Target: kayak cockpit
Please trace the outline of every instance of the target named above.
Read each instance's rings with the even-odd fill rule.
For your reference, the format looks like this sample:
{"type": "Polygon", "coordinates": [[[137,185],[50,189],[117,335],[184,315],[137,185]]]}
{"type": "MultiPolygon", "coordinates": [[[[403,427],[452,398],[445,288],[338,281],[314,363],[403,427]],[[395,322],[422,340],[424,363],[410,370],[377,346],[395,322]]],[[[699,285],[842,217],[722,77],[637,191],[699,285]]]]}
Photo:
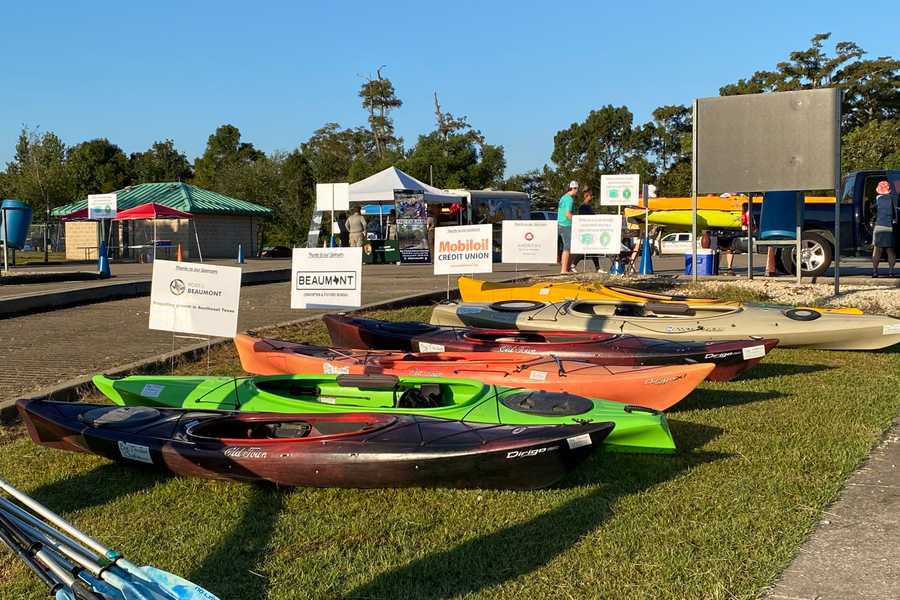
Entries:
{"type": "Polygon", "coordinates": [[[596,334],[586,335],[582,333],[555,332],[552,340],[544,333],[540,332],[520,331],[482,331],[463,334],[465,339],[474,343],[541,344],[575,344],[592,343],[617,337],[617,334],[596,334]]]}
{"type": "Polygon", "coordinates": [[[594,317],[652,318],[677,318],[682,317],[694,319],[706,317],[719,316],[739,310],[732,306],[693,306],[683,303],[665,302],[648,302],[642,303],[632,302],[577,301],[570,302],[567,309],[569,313],[594,317]]]}
{"type": "Polygon", "coordinates": [[[423,409],[464,405],[480,398],[485,386],[480,381],[460,379],[454,380],[412,377],[404,377],[402,381],[394,375],[365,374],[361,375],[339,375],[333,379],[301,379],[288,376],[275,376],[255,379],[254,384],[259,391],[287,401],[303,401],[342,406],[350,406],[362,409],[410,408],[423,409]]]}
{"type": "Polygon", "coordinates": [[[343,415],[310,415],[288,416],[280,414],[269,415],[248,413],[244,415],[231,415],[204,421],[188,427],[186,433],[189,438],[208,440],[219,440],[227,442],[252,441],[256,443],[271,441],[297,440],[316,441],[373,432],[388,426],[397,421],[397,417],[389,415],[351,413],[343,415]]]}

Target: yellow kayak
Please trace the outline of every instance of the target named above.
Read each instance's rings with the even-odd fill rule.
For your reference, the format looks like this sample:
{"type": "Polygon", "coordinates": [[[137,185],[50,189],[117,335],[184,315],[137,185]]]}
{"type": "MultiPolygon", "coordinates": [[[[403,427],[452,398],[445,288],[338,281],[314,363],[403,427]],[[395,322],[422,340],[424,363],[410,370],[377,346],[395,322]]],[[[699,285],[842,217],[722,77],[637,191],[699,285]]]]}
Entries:
{"type": "Polygon", "coordinates": [[[714,298],[693,298],[684,296],[659,294],[626,287],[612,286],[575,281],[540,281],[529,285],[516,283],[496,283],[462,276],[457,279],[462,302],[493,302],[509,300],[532,300],[546,302],[557,302],[571,300],[618,300],[634,302],[676,302],[692,304],[736,304],[723,302],[714,298]]]}
{"type": "MultiPolygon", "coordinates": [[[[628,287],[606,285],[575,281],[541,281],[531,284],[489,282],[463,276],[457,279],[462,302],[494,302],[514,300],[527,300],[543,302],[561,302],[573,300],[611,300],[641,303],[651,302],[660,303],[668,302],[700,306],[739,307],[741,303],[724,301],[714,298],[692,297],[681,295],[671,295],[655,293],[628,287]]],[[[816,311],[843,314],[864,314],[859,308],[825,308],[815,307],[816,311]]]]}
{"type": "MultiPolygon", "coordinates": [[[[698,229],[741,229],[741,211],[709,210],[697,210],[698,229]]],[[[661,225],[675,229],[686,229],[692,226],[692,210],[650,210],[648,219],[651,224],[661,225]]],[[[645,210],[641,208],[626,208],[624,212],[625,216],[640,221],[645,218],[645,210]]]]}

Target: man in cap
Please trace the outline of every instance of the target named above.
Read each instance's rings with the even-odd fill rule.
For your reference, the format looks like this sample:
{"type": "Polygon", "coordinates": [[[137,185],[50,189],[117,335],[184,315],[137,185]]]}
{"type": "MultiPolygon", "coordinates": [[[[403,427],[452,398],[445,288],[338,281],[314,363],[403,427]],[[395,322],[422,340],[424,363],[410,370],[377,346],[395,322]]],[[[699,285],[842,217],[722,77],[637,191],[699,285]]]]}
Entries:
{"type": "Polygon", "coordinates": [[[576,196],[578,192],[578,182],[573,180],[569,184],[567,191],[559,200],[557,211],[557,216],[559,236],[562,242],[561,263],[561,274],[566,274],[569,270],[569,266],[571,246],[571,234],[573,209],[576,196]]]}

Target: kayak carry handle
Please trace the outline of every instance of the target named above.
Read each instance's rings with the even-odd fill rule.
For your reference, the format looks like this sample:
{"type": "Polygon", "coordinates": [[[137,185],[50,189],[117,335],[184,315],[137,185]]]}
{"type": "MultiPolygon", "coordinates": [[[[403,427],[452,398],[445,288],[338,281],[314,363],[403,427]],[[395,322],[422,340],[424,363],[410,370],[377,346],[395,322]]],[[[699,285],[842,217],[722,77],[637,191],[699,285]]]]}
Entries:
{"type": "Polygon", "coordinates": [[[624,410],[626,413],[639,412],[646,412],[653,415],[661,414],[661,411],[652,408],[636,405],[629,405],[624,406],[624,410]]]}
{"type": "Polygon", "coordinates": [[[336,381],[339,386],[346,387],[353,387],[369,389],[393,390],[397,388],[400,382],[398,377],[393,375],[373,374],[341,374],[336,377],[336,381]]]}

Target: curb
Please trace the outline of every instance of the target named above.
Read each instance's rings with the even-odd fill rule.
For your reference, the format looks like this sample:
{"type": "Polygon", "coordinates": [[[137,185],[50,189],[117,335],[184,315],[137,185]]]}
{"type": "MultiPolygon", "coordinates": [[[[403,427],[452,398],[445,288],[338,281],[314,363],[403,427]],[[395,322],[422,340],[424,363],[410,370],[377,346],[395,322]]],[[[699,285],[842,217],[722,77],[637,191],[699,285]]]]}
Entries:
{"type": "MultiPolygon", "coordinates": [[[[51,397],[55,400],[66,401],[77,401],[93,388],[91,381],[93,375],[74,378],[55,385],[38,389],[8,400],[0,401],[0,426],[14,423],[18,418],[15,405],[18,400],[28,400],[51,397]]],[[[211,338],[209,344],[201,343],[193,344],[175,351],[159,354],[100,372],[108,376],[120,376],[137,373],[151,373],[163,370],[174,360],[197,360],[208,347],[212,349],[232,342],[231,338],[211,338]]],[[[447,299],[446,289],[437,291],[414,294],[368,304],[348,312],[401,308],[416,303],[434,302],[447,299]]],[[[251,331],[261,333],[321,319],[321,315],[313,315],[255,328],[251,331]]],[[[450,299],[458,298],[458,289],[454,288],[450,292],[450,299]]]]}
{"type": "MultiPolygon", "coordinates": [[[[34,294],[0,301],[0,319],[101,302],[144,296],[149,296],[151,288],[151,279],[109,284],[64,291],[34,294]]],[[[290,281],[290,268],[246,272],[242,273],[241,285],[246,286],[290,281]]]]}
{"type": "Polygon", "coordinates": [[[95,270],[93,271],[68,271],[46,272],[26,272],[9,275],[0,276],[0,285],[12,285],[32,283],[45,283],[75,281],[100,280],[102,276],[95,270]]]}

